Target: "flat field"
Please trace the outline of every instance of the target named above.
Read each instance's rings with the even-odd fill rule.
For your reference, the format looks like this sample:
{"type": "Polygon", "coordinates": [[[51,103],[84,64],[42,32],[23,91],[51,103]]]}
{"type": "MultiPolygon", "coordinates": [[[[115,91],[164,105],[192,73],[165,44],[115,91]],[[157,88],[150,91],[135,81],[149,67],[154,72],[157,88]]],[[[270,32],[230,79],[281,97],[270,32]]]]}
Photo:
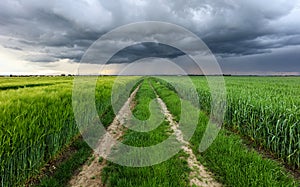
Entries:
{"type": "MultiPolygon", "coordinates": [[[[231,186],[299,186],[300,152],[300,77],[225,77],[227,96],[226,109],[223,126],[218,136],[211,146],[205,151],[200,153],[198,147],[207,125],[211,107],[211,94],[205,77],[192,76],[191,79],[198,94],[200,107],[198,123],[194,133],[190,140],[184,143],[191,151],[181,151],[168,160],[153,166],[138,168],[121,166],[91,155],[89,162],[93,159],[97,160],[103,169],[97,175],[89,177],[93,180],[99,175],[100,185],[115,186],[192,186],[203,185],[200,181],[208,181],[207,184],[221,184],[231,186]],[[204,166],[212,179],[202,179],[203,172],[193,171],[199,166],[204,166]],[[195,157],[195,168],[190,166],[190,160],[195,157]]],[[[0,77],[0,186],[18,186],[29,185],[28,179],[37,178],[31,185],[50,186],[64,186],[79,173],[77,166],[68,171],[68,175],[55,174],[55,172],[66,173],[65,166],[59,166],[48,174],[42,169],[57,158],[81,136],[76,124],[72,105],[73,77],[0,77]]],[[[176,85],[181,88],[188,98],[189,91],[185,77],[167,77],[168,83],[158,78],[140,77],[121,77],[120,85],[126,86],[135,80],[141,79],[135,87],[138,89],[133,101],[132,112],[139,120],[145,120],[150,117],[149,104],[152,99],[159,98],[164,102],[175,124],[180,121],[181,104],[187,98],[181,98],[172,86],[176,85]]],[[[176,130],[171,121],[166,120],[155,129],[146,133],[138,132],[128,129],[123,129],[121,141],[125,144],[138,147],[154,145],[165,140],[176,130]]],[[[96,107],[100,119],[107,129],[116,117],[111,104],[111,92],[116,77],[98,77],[95,91],[96,107]]],[[[119,102],[125,102],[129,95],[125,95],[119,102]]]]}

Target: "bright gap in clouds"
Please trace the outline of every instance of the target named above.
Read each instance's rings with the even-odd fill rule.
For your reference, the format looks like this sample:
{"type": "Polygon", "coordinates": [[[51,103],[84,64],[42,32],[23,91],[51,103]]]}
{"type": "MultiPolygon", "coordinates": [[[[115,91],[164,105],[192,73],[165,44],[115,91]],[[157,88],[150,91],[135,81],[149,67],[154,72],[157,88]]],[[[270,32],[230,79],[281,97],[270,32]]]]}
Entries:
{"type": "Polygon", "coordinates": [[[54,62],[46,63],[36,63],[38,62],[33,63],[25,60],[22,60],[22,56],[24,56],[24,52],[20,51],[11,50],[0,46],[0,75],[49,75],[72,74],[76,74],[77,69],[79,64],[71,61],[67,59],[62,59],[54,62]]]}

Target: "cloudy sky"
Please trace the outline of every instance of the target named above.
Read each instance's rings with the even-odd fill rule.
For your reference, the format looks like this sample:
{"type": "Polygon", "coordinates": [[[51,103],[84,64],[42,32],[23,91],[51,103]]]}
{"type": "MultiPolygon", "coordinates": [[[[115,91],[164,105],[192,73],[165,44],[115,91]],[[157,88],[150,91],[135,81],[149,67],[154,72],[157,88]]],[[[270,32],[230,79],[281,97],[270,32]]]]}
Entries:
{"type": "MultiPolygon", "coordinates": [[[[0,74],[46,74],[75,73],[82,56],[92,43],[104,34],[120,26],[131,23],[143,21],[163,21],[179,25],[191,31],[203,40],[216,57],[224,73],[239,74],[295,74],[300,75],[300,0],[275,0],[271,1],[251,0],[247,1],[239,0],[149,0],[145,1],[139,0],[116,0],[112,1],[96,0],[54,0],[50,1],[36,0],[2,0],[0,8],[0,74]]],[[[186,59],[181,57],[185,54],[170,47],[167,51],[165,46],[161,45],[145,43],[140,45],[136,45],[119,52],[111,61],[112,64],[125,63],[145,57],[157,57],[180,61],[179,63],[184,64],[186,59]]],[[[176,36],[173,36],[172,40],[176,40],[176,36]]],[[[159,65],[158,60],[154,64],[159,65]]]]}

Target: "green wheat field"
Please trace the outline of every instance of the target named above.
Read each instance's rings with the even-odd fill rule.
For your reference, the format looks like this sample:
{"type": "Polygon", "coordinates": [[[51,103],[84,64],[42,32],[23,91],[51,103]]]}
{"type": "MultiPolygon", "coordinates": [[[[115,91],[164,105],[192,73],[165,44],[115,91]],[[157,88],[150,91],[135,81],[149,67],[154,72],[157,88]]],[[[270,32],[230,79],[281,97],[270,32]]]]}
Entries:
{"type": "MultiPolygon", "coordinates": [[[[224,77],[226,86],[227,96],[226,111],[222,128],[212,145],[205,151],[200,153],[198,149],[201,139],[206,128],[210,113],[211,94],[205,77],[199,76],[191,76],[192,80],[199,96],[199,102],[201,109],[196,130],[189,142],[197,160],[213,173],[216,180],[225,186],[299,186],[300,156],[300,77],[254,77],[240,76],[224,77]]],[[[0,77],[0,186],[68,186],[68,182],[80,169],[82,165],[91,159],[92,151],[82,138],[77,127],[74,116],[72,104],[72,93],[74,77],[0,77]]],[[[186,161],[187,157],[184,152],[180,151],[170,159],[159,164],[147,167],[137,168],[121,166],[111,162],[107,161],[101,175],[102,182],[107,186],[189,186],[189,168],[186,161]]],[[[158,95],[164,102],[176,121],[180,119],[180,103],[185,99],[179,97],[172,85],[179,84],[184,90],[185,78],[176,76],[168,77],[169,83],[155,77],[129,77],[122,77],[121,83],[125,85],[139,79],[140,88],[134,100],[136,104],[132,111],[137,118],[143,120],[148,119],[150,115],[149,106],[150,101],[158,95]]],[[[106,128],[112,123],[115,116],[111,103],[112,86],[116,77],[112,76],[98,77],[95,93],[97,111],[101,120],[106,128]]],[[[122,138],[122,143],[134,146],[147,146],[154,145],[166,139],[170,130],[169,124],[165,121],[154,130],[144,133],[131,130],[126,130],[122,138]]],[[[93,159],[98,159],[100,163],[104,162],[102,157],[93,159]]],[[[190,94],[187,87],[186,95],[190,94]]]]}

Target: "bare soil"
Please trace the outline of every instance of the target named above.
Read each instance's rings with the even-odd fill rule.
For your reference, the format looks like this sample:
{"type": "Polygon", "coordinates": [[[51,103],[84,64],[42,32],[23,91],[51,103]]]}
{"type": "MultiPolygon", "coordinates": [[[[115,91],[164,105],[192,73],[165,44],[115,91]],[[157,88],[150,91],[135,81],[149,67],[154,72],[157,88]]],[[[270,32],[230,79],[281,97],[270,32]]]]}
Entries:
{"type": "Polygon", "coordinates": [[[131,112],[130,110],[135,107],[132,105],[134,104],[133,100],[140,86],[138,86],[132,93],[120,110],[109,127],[108,127],[106,132],[101,140],[99,140],[99,145],[91,158],[91,160],[87,162],[83,165],[82,169],[77,175],[73,176],[69,183],[69,186],[76,187],[100,187],[104,186],[101,179],[101,170],[106,166],[106,161],[99,162],[99,157],[106,158],[110,155],[111,149],[122,136],[124,132],[125,128],[123,125],[131,112]],[[113,141],[111,141],[111,137],[113,137],[113,141]]]}
{"type": "Polygon", "coordinates": [[[222,186],[221,184],[214,180],[212,173],[208,172],[204,166],[199,163],[190,146],[189,142],[185,141],[183,137],[182,131],[179,128],[179,127],[178,123],[173,120],[173,116],[171,114],[168,110],[165,103],[157,96],[158,98],[158,102],[160,105],[162,109],[162,111],[166,117],[172,129],[176,136],[176,138],[179,142],[183,144],[182,148],[184,152],[188,155],[188,160],[187,160],[189,168],[191,169],[191,171],[189,175],[190,183],[191,186],[214,187],[218,187],[222,186]]]}

